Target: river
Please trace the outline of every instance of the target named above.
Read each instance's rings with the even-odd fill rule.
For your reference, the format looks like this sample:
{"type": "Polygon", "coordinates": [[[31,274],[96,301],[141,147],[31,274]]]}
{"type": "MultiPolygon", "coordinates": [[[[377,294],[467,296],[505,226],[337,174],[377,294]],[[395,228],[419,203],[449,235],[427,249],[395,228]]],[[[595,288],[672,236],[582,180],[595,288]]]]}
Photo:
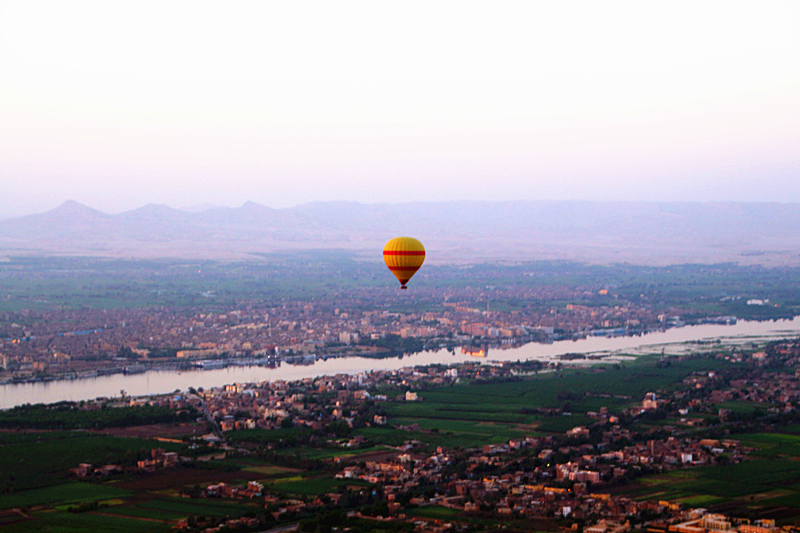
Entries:
{"type": "Polygon", "coordinates": [[[490,349],[485,357],[477,358],[457,351],[453,354],[444,349],[419,353],[402,357],[379,359],[352,357],[322,360],[310,365],[297,365],[283,364],[274,368],[256,366],[187,371],[150,371],[134,375],[117,374],[84,379],[0,385],[0,409],[28,403],[50,403],[67,400],[74,401],[119,395],[121,390],[132,396],[166,393],[191,387],[208,388],[236,382],[255,382],[281,380],[294,380],[325,375],[352,374],[374,370],[391,370],[409,366],[440,363],[517,361],[536,359],[546,361],[568,353],[604,353],[650,351],[665,349],[670,345],[694,341],[727,338],[770,337],[800,335],[800,316],[790,320],[757,322],[753,321],[740,321],[734,325],[700,325],[675,328],[639,336],[615,337],[594,337],[573,341],[558,341],[551,344],[531,343],[506,349],[490,349]]]}

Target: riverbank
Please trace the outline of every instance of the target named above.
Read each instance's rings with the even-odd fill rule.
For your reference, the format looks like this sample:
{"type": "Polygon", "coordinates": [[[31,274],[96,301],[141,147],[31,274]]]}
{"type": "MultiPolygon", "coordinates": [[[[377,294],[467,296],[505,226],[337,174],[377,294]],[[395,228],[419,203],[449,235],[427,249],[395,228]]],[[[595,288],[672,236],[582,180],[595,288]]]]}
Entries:
{"type": "MultiPolygon", "coordinates": [[[[378,359],[359,357],[330,358],[311,361],[307,364],[277,363],[271,366],[230,366],[208,370],[155,370],[133,374],[117,374],[70,380],[0,385],[0,408],[8,408],[27,403],[52,403],[60,401],[77,401],[118,395],[122,389],[132,396],[166,393],[201,387],[208,388],[238,382],[252,382],[300,379],[325,375],[354,374],[376,370],[393,370],[410,366],[467,362],[493,363],[522,360],[558,361],[561,356],[571,353],[605,355],[639,355],[643,353],[677,353],[682,343],[721,339],[738,342],[759,338],[791,337],[800,335],[800,316],[793,319],[763,322],[739,321],[734,325],[709,324],[676,328],[630,337],[613,337],[593,336],[582,339],[557,341],[549,344],[531,343],[505,349],[487,349],[481,355],[468,351],[441,349],[426,351],[411,355],[378,359]]],[[[581,364],[595,364],[609,359],[583,359],[581,364]]]]}

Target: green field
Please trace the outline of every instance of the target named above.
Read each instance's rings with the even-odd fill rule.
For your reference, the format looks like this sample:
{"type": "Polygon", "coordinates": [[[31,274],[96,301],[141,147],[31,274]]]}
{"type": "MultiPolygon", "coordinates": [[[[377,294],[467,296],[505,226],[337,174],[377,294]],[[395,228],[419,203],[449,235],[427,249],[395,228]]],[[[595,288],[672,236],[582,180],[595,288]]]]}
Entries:
{"type": "Polygon", "coordinates": [[[84,462],[100,466],[107,464],[134,464],[137,459],[149,456],[151,448],[163,448],[169,451],[179,451],[187,449],[182,445],[144,439],[117,437],[77,432],[36,432],[25,434],[0,435],[0,491],[7,492],[47,486],[68,481],[68,470],[84,462]]]}
{"type": "Polygon", "coordinates": [[[337,479],[329,477],[313,478],[304,478],[296,476],[285,480],[276,480],[267,486],[268,490],[284,493],[303,495],[320,495],[331,492],[337,492],[339,487],[348,486],[359,486],[368,487],[372,485],[362,480],[344,479],[337,479]]]}
{"type": "Polygon", "coordinates": [[[397,447],[407,441],[416,440],[427,444],[433,447],[442,446],[450,448],[471,448],[492,442],[499,443],[507,440],[503,436],[488,440],[476,434],[462,434],[443,431],[438,432],[412,431],[400,431],[390,428],[373,427],[360,429],[354,432],[374,442],[397,447]]]}
{"type": "Polygon", "coordinates": [[[757,410],[766,411],[771,405],[757,402],[739,401],[727,401],[715,404],[718,408],[727,409],[734,413],[746,414],[750,414],[757,410]]]}
{"type": "Polygon", "coordinates": [[[194,500],[188,499],[166,498],[161,498],[137,505],[141,508],[146,509],[154,509],[163,512],[169,512],[178,514],[182,516],[195,515],[234,516],[239,516],[244,513],[258,507],[257,504],[249,502],[231,502],[222,500],[204,499],[194,500]]]}
{"type": "Polygon", "coordinates": [[[7,526],[9,531],[39,531],[45,529],[52,531],[94,531],[96,523],[100,531],[147,531],[163,531],[165,523],[192,515],[226,517],[237,517],[249,511],[257,511],[261,506],[251,502],[231,502],[220,500],[190,500],[168,497],[158,494],[152,494],[153,499],[143,500],[131,491],[119,489],[109,484],[78,482],[64,484],[0,496],[1,508],[30,508],[43,505],[50,507],[30,514],[31,520],[7,526]],[[77,504],[96,502],[107,504],[93,511],[78,513],[65,512],[77,504]],[[119,525],[129,519],[131,527],[119,525]]]}
{"type": "Polygon", "coordinates": [[[142,425],[194,420],[198,414],[193,409],[185,411],[180,415],[168,408],[155,406],[129,406],[89,411],[82,409],[74,402],[61,402],[51,405],[24,405],[0,411],[0,427],[19,429],[97,429],[109,427],[128,427],[142,425]]]}
{"type": "MultiPolygon", "coordinates": [[[[282,298],[302,300],[347,296],[358,294],[374,298],[376,292],[388,295],[387,274],[381,263],[363,260],[356,252],[340,250],[316,250],[260,254],[262,261],[228,262],[185,260],[123,260],[82,257],[10,257],[0,264],[0,279],[5,297],[0,302],[0,311],[17,311],[25,309],[109,309],[142,307],[207,308],[235,307],[243,301],[280,302],[282,298]],[[214,290],[214,298],[203,296],[210,288],[214,290]]],[[[424,276],[415,279],[415,287],[461,290],[476,286],[494,285],[504,288],[491,296],[493,309],[504,311],[535,309],[542,311],[576,302],[563,299],[524,298],[519,290],[540,287],[615,286],[615,296],[593,294],[580,299],[581,303],[592,306],[620,304],[627,301],[637,304],[644,298],[649,305],[655,296],[663,307],[688,307],[703,313],[763,319],[792,316],[800,303],[800,278],[797,267],[766,269],[754,266],[716,265],[673,265],[661,267],[616,264],[612,265],[593,265],[561,261],[537,261],[511,265],[492,263],[469,265],[426,265],[424,276]],[[776,302],[779,306],[747,306],[744,300],[720,300],[720,296],[728,294],[732,287],[745,294],[754,293],[776,302]]],[[[440,299],[415,298],[411,301],[393,300],[389,310],[417,312],[427,309],[442,309],[440,299]]],[[[486,302],[465,291],[464,300],[477,306],[486,302]]]]}
{"type": "Polygon", "coordinates": [[[48,487],[0,495],[0,509],[27,507],[45,504],[70,504],[99,501],[115,498],[123,498],[133,495],[131,491],[119,489],[109,485],[97,483],[73,482],[48,487]]]}
{"type": "Polygon", "coordinates": [[[276,466],[272,465],[266,466],[247,466],[243,469],[250,472],[255,472],[266,476],[271,477],[282,475],[288,473],[300,472],[300,470],[289,468],[276,466]]]}
{"type": "MultiPolygon", "coordinates": [[[[318,448],[307,446],[302,446],[294,448],[286,448],[275,451],[279,456],[290,456],[294,458],[300,458],[314,460],[328,460],[339,457],[355,456],[373,451],[377,451],[381,448],[372,446],[363,448],[352,448],[332,447],[318,448]]],[[[354,434],[360,434],[361,430],[357,430],[354,434]]]]}
{"type": "Polygon", "coordinates": [[[292,447],[301,446],[307,442],[312,432],[310,429],[303,427],[292,427],[288,428],[281,428],[268,430],[259,428],[255,429],[247,429],[229,432],[227,438],[235,442],[257,445],[275,445],[281,447],[292,447]]]}
{"type": "Polygon", "coordinates": [[[123,505],[102,509],[102,513],[126,517],[151,519],[160,520],[175,520],[186,517],[188,514],[170,511],[164,511],[142,506],[133,506],[123,505]]]}
{"type": "Polygon", "coordinates": [[[459,510],[440,506],[427,506],[408,510],[409,515],[445,520],[456,519],[463,515],[463,512],[459,510]]]}
{"type": "Polygon", "coordinates": [[[505,440],[519,437],[529,432],[529,430],[521,429],[518,425],[485,421],[445,420],[439,419],[420,419],[399,417],[391,419],[394,424],[407,426],[414,423],[419,423],[420,430],[468,436],[474,436],[480,439],[505,440]]]}
{"type": "Polygon", "coordinates": [[[74,513],[55,511],[35,513],[30,520],[2,526],[4,533],[36,533],[44,531],[55,533],[84,533],[88,531],[95,533],[158,533],[170,531],[170,525],[161,520],[145,519],[133,519],[123,516],[112,516],[95,513],[74,513]]]}
{"type": "Polygon", "coordinates": [[[755,434],[736,435],[736,439],[744,446],[759,448],[750,455],[768,458],[796,458],[800,457],[800,436],[781,433],[759,433],[755,434]]]}
{"type": "Polygon", "coordinates": [[[800,517],[800,462],[783,460],[757,459],[734,464],[708,466],[672,472],[668,474],[647,477],[639,480],[639,486],[624,492],[638,500],[666,500],[694,506],[708,507],[717,504],[739,502],[739,507],[743,509],[750,507],[788,506],[794,508],[796,514],[800,517]]]}
{"type": "Polygon", "coordinates": [[[384,428],[364,428],[356,432],[373,442],[390,445],[398,445],[409,439],[419,440],[436,446],[457,447],[465,448],[481,446],[488,443],[499,443],[532,434],[531,428],[523,429],[514,424],[458,420],[448,420],[424,418],[398,417],[391,420],[394,425],[409,426],[416,423],[421,427],[419,431],[404,431],[388,430],[384,428]]]}
{"type": "MultiPolygon", "coordinates": [[[[420,401],[386,404],[385,409],[390,416],[390,424],[407,426],[416,423],[422,431],[406,433],[394,438],[387,434],[375,441],[386,444],[397,444],[400,438],[414,438],[433,445],[472,447],[488,443],[503,442],[515,437],[538,435],[549,432],[562,433],[574,427],[592,423],[585,413],[606,407],[611,414],[638,403],[647,392],[674,389],[684,377],[695,371],[717,370],[734,364],[726,361],[708,358],[674,360],[669,367],[658,368],[656,357],[640,357],[623,365],[544,373],[514,381],[469,383],[419,391],[420,401]],[[537,412],[541,407],[562,410],[565,414],[547,415],[537,412]]],[[[360,429],[358,433],[374,439],[382,432],[370,427],[368,431],[360,429]]]]}
{"type": "MultiPolygon", "coordinates": [[[[196,496],[207,484],[224,481],[235,486],[255,478],[277,496],[311,501],[317,496],[356,487],[346,500],[373,486],[362,480],[334,479],[338,467],[330,458],[351,455],[353,464],[410,440],[420,441],[429,448],[468,449],[521,437],[549,435],[593,422],[585,413],[606,407],[611,414],[639,403],[646,392],[673,390],[689,373],[716,370],[737,365],[721,359],[702,357],[672,360],[669,366],[657,366],[659,358],[645,356],[623,365],[549,372],[503,381],[470,382],[419,390],[420,402],[382,402],[373,406],[389,416],[389,425],[344,429],[336,434],[342,438],[365,437],[364,448],[338,448],[319,432],[304,428],[258,429],[226,433],[243,450],[230,452],[229,458],[149,475],[126,473],[111,480],[77,481],[67,478],[67,470],[81,463],[130,465],[156,448],[183,451],[186,446],[140,439],[104,436],[82,431],[56,431],[0,434],[0,509],[24,508],[31,518],[15,523],[13,515],[0,525],[13,532],[132,531],[166,531],[177,519],[192,516],[234,517],[264,511],[264,502],[179,497],[180,490],[196,496]],[[100,507],[74,513],[76,505],[102,503],[100,507]],[[417,424],[414,430],[397,429],[417,424]],[[149,487],[125,490],[118,487],[149,487]]],[[[740,441],[742,447],[756,448],[744,462],[692,468],[636,479],[636,484],[621,491],[638,500],[666,500],[710,508],[732,503],[744,509],[791,508],[783,513],[800,512],[800,425],[781,428],[782,433],[753,432],[735,435],[736,425],[729,437],[740,441]]],[[[457,517],[457,511],[435,506],[413,509],[414,516],[446,520],[457,517]]],[[[641,420],[634,427],[655,430],[664,421],[641,420]]],[[[747,412],[758,407],[744,402],[720,403],[747,412]]],[[[520,466],[531,462],[520,452],[520,466]]]]}

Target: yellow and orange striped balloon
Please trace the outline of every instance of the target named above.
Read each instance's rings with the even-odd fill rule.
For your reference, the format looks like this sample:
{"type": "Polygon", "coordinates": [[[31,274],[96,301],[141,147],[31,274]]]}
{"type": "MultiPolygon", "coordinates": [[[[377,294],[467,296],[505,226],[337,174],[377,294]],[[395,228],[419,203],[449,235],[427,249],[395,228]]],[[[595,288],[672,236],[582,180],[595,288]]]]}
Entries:
{"type": "Polygon", "coordinates": [[[387,266],[401,283],[401,289],[407,289],[406,284],[422,265],[425,258],[425,248],[419,240],[409,237],[396,237],[387,242],[384,247],[383,254],[384,260],[387,266]]]}

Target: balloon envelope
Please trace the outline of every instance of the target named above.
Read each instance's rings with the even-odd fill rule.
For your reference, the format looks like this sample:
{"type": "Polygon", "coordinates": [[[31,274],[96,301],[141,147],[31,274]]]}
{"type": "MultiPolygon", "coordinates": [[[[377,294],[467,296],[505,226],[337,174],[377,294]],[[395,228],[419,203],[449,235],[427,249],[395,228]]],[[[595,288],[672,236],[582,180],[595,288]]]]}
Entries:
{"type": "Polygon", "coordinates": [[[419,240],[409,237],[396,237],[387,242],[384,248],[383,253],[384,260],[387,266],[401,283],[401,289],[407,289],[406,284],[422,265],[425,258],[425,248],[419,240]]]}

